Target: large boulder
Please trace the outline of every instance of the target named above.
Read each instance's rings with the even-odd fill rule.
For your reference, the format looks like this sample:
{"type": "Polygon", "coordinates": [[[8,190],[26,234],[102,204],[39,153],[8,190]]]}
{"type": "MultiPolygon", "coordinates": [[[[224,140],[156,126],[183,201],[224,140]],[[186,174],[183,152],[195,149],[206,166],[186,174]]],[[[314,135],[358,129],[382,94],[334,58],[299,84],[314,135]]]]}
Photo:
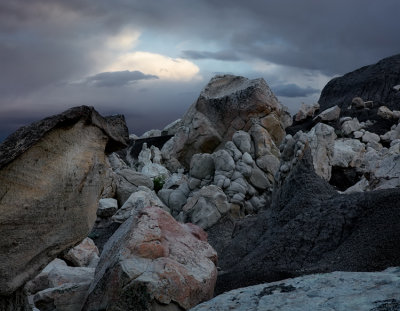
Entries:
{"type": "Polygon", "coordinates": [[[351,105],[353,98],[360,97],[366,101],[373,101],[377,106],[385,105],[390,109],[400,110],[400,92],[397,92],[393,87],[400,84],[400,75],[398,74],[400,70],[400,53],[391,57],[386,58],[373,65],[366,66],[344,75],[344,76],[335,78],[328,82],[322,91],[318,102],[323,110],[331,107],[337,105],[341,108],[346,108],[351,105]]]}
{"type": "Polygon", "coordinates": [[[206,241],[206,235],[204,231],[195,225],[178,223],[166,212],[158,208],[149,207],[142,210],[137,217],[131,217],[121,225],[108,242],[104,248],[95,275],[95,279],[90,288],[88,297],[83,310],[186,310],[212,297],[217,274],[216,266],[217,254],[206,241]]]}
{"type": "Polygon", "coordinates": [[[184,166],[189,167],[191,156],[197,153],[211,153],[223,142],[232,140],[232,136],[236,131],[241,130],[248,131],[252,125],[251,119],[260,119],[265,117],[274,111],[276,118],[265,120],[265,123],[274,128],[279,127],[274,133],[274,137],[278,142],[282,137],[283,126],[280,118],[283,113],[283,108],[266,83],[263,79],[250,80],[244,77],[229,75],[213,77],[202,92],[197,100],[189,109],[182,119],[182,125],[172,139],[164,145],[162,151],[165,159],[171,157],[178,159],[184,166]]]}
{"type": "Polygon", "coordinates": [[[400,304],[400,293],[398,289],[400,285],[400,268],[396,267],[380,272],[336,272],[324,274],[318,274],[295,278],[272,283],[266,283],[244,288],[236,289],[220,295],[191,309],[193,311],[237,311],[258,310],[262,311],[273,310],[285,311],[302,310],[330,311],[335,310],[358,310],[381,311],[399,310],[400,304]]]}
{"type": "Polygon", "coordinates": [[[76,244],[88,235],[95,221],[98,202],[105,186],[105,179],[109,167],[106,154],[127,145],[128,133],[123,116],[103,118],[91,107],[80,106],[22,128],[7,138],[0,146],[0,280],[0,295],[9,295],[38,273],[44,266],[64,250],[76,244]]]}
{"type": "MultiPolygon", "coordinates": [[[[284,174],[281,170],[270,209],[259,212],[256,216],[243,219],[230,233],[230,240],[221,241],[219,232],[213,234],[209,233],[209,240],[219,255],[219,265],[222,270],[218,278],[216,291],[220,293],[230,289],[277,280],[309,273],[341,270],[346,271],[372,271],[400,265],[400,224],[398,220],[400,216],[400,188],[348,194],[340,194],[329,184],[315,173],[308,141],[300,142],[295,135],[294,142],[287,147],[292,149],[292,159],[287,163],[292,163],[292,167],[287,167],[284,174]]],[[[290,154],[284,149],[282,155],[290,154]]],[[[306,134],[298,133],[300,137],[306,134]]]]}

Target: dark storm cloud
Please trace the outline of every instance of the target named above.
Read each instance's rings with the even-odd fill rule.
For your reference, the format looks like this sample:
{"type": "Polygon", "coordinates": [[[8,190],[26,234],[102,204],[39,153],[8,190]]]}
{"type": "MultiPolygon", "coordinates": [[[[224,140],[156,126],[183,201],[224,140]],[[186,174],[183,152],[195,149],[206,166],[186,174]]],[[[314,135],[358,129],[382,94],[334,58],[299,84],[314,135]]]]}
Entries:
{"type": "Polygon", "coordinates": [[[319,93],[321,90],[316,89],[309,87],[303,88],[295,84],[281,84],[283,85],[278,85],[271,88],[275,94],[275,95],[279,96],[290,97],[306,97],[313,94],[319,93]]]}
{"type": "Polygon", "coordinates": [[[84,84],[97,86],[98,87],[115,87],[128,85],[137,81],[142,80],[159,79],[159,77],[152,75],[148,75],[143,73],[139,71],[131,71],[125,70],[127,71],[103,72],[87,78],[84,82],[84,84]]]}
{"type": "Polygon", "coordinates": [[[205,51],[185,50],[182,53],[183,57],[186,58],[194,60],[209,59],[219,60],[224,61],[238,61],[242,59],[234,52],[226,50],[214,52],[205,51]]]}

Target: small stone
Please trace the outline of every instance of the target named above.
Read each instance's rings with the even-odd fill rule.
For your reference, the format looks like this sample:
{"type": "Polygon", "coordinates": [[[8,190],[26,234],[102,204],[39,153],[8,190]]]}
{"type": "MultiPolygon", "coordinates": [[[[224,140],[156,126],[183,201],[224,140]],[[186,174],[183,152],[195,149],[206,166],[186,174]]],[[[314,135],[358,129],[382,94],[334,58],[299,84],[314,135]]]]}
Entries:
{"type": "Polygon", "coordinates": [[[104,199],[100,199],[99,202],[99,206],[97,212],[97,216],[105,218],[113,216],[118,209],[118,203],[116,199],[110,198],[106,198],[104,199]]]}

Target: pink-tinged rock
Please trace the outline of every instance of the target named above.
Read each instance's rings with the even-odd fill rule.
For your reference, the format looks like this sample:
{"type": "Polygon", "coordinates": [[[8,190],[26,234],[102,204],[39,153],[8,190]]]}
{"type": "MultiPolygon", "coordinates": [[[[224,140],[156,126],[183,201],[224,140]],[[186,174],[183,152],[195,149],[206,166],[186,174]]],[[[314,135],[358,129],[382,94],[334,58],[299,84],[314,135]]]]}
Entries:
{"type": "Polygon", "coordinates": [[[157,207],[146,207],[135,217],[133,216],[123,223],[106,244],[102,253],[99,264],[96,270],[95,278],[89,290],[89,294],[83,310],[98,310],[102,309],[113,310],[159,310],[164,307],[173,310],[188,309],[201,302],[212,298],[217,275],[216,265],[217,261],[217,255],[215,251],[206,241],[207,235],[202,229],[192,224],[181,224],[175,221],[171,215],[157,207]]]}
{"type": "Polygon", "coordinates": [[[99,253],[98,249],[91,238],[85,238],[80,244],[76,246],[69,250],[65,256],[65,259],[69,260],[74,266],[83,267],[96,267],[99,259],[99,253]]]}

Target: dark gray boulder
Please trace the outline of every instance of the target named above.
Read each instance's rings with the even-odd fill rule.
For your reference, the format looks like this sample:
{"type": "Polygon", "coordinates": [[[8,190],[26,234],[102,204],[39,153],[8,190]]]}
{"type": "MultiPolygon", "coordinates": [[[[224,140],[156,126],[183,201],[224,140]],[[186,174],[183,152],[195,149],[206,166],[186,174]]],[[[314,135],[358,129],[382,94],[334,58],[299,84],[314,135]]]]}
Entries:
{"type": "Polygon", "coordinates": [[[217,228],[209,232],[209,242],[219,253],[219,265],[222,271],[218,277],[216,290],[217,294],[232,289],[311,273],[337,271],[374,271],[400,265],[400,189],[394,189],[344,195],[339,194],[325,181],[315,174],[309,150],[306,146],[304,155],[297,163],[275,192],[271,209],[262,212],[252,218],[247,218],[232,228],[231,237],[225,233],[226,239],[221,241],[217,228]]]}
{"type": "Polygon", "coordinates": [[[342,108],[347,108],[351,103],[353,98],[360,97],[365,101],[373,101],[375,106],[385,105],[392,110],[400,110],[400,91],[397,91],[393,88],[397,85],[400,85],[400,54],[380,60],[378,63],[360,68],[341,77],[335,78],[328,82],[322,91],[319,101],[321,111],[336,105],[342,108]]]}

